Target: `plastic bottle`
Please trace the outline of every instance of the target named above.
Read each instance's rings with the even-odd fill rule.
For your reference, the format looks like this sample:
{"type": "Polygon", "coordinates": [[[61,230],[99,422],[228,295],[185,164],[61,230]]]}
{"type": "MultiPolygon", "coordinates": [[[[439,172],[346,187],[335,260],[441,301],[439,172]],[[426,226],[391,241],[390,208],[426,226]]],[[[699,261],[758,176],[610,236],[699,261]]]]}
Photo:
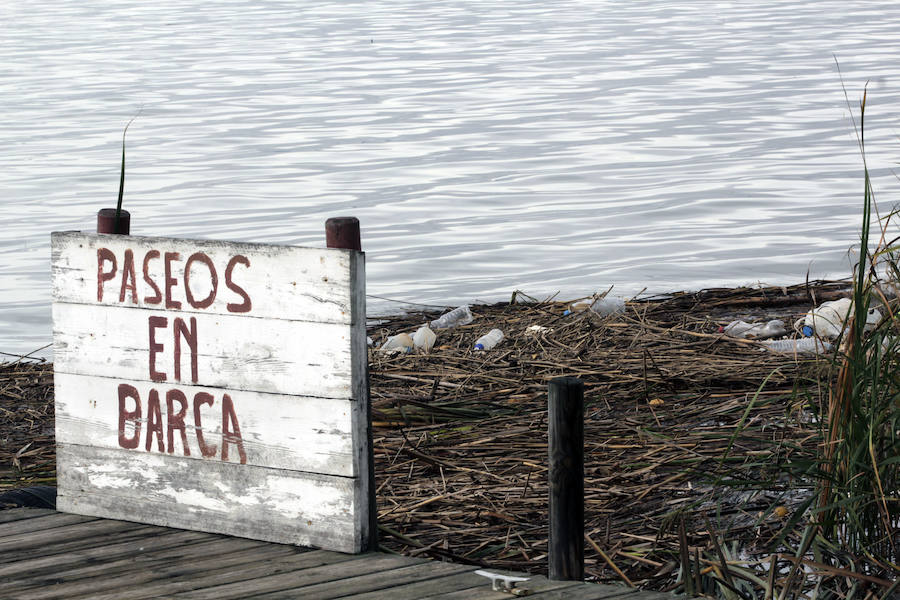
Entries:
{"type": "Polygon", "coordinates": [[[471,323],[474,318],[471,313],[468,305],[462,305],[442,315],[438,318],[430,322],[431,329],[443,329],[471,323]]]}
{"type": "Polygon", "coordinates": [[[486,334],[482,336],[475,342],[474,349],[477,350],[490,350],[496,346],[503,338],[504,336],[502,331],[498,329],[493,329],[486,334]]]}
{"type": "MultiPolygon", "coordinates": [[[[824,302],[820,306],[809,311],[803,321],[801,332],[808,337],[814,335],[829,339],[837,338],[845,328],[846,321],[854,309],[852,300],[848,298],[843,298],[835,301],[824,302]]],[[[883,317],[877,308],[870,308],[867,313],[864,331],[870,331],[876,327],[883,317]]]]}
{"type": "Polygon", "coordinates": [[[599,298],[591,304],[590,309],[593,312],[602,316],[607,316],[613,314],[621,313],[625,311],[625,301],[621,298],[607,296],[599,298]]]}
{"type": "Polygon", "coordinates": [[[380,348],[380,351],[388,353],[394,353],[398,352],[407,353],[411,352],[414,345],[413,339],[407,333],[403,333],[389,337],[380,348]]]}
{"type": "Polygon", "coordinates": [[[820,354],[831,350],[833,344],[816,338],[799,338],[801,339],[767,340],[762,342],[768,350],[781,353],[801,353],[820,354]]]}
{"type": "Polygon", "coordinates": [[[807,336],[817,335],[824,338],[833,339],[840,335],[844,327],[844,323],[852,307],[852,302],[848,297],[833,301],[823,302],[820,306],[810,310],[805,317],[802,333],[807,336]]]}
{"type": "Polygon", "coordinates": [[[412,338],[415,346],[416,347],[428,352],[433,348],[436,339],[436,335],[427,325],[423,325],[415,332],[412,338]]]}
{"type": "Polygon", "coordinates": [[[720,330],[730,337],[744,339],[757,339],[761,340],[786,335],[787,331],[784,322],[778,319],[769,321],[765,324],[755,323],[751,324],[741,320],[737,320],[730,323],[720,330]]]}

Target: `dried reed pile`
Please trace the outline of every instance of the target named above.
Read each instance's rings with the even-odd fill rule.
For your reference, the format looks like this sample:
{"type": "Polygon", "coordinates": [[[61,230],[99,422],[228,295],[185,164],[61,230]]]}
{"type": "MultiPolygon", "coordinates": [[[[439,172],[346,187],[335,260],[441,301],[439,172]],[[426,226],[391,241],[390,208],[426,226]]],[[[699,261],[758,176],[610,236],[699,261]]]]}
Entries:
{"type": "Polygon", "coordinates": [[[31,360],[20,361],[0,364],[0,493],[5,490],[36,485],[55,485],[55,459],[52,374],[52,364],[31,360]]]}
{"type": "MultiPolygon", "coordinates": [[[[566,303],[531,301],[475,306],[471,325],[441,331],[431,354],[389,355],[373,350],[369,355],[381,545],[394,551],[508,569],[547,573],[547,383],[556,376],[576,376],[585,382],[585,454],[586,576],[595,580],[620,582],[657,589],[673,589],[678,572],[687,572],[695,591],[716,589],[702,575],[717,570],[720,579],[755,577],[758,590],[774,555],[773,578],[791,562],[776,553],[799,543],[804,504],[812,495],[809,483],[796,484],[789,466],[813,459],[821,436],[816,420],[820,393],[826,393],[827,359],[770,353],[754,342],[731,340],[717,330],[735,318],[758,321],[781,317],[789,324],[822,301],[846,295],[846,282],[820,282],[788,288],[710,290],[628,303],[626,313],[604,317],[588,312],[562,316],[566,303]],[[471,351],[475,338],[496,326],[507,336],[492,352],[471,351]],[[528,329],[535,325],[550,329],[536,334],[528,329]]],[[[418,311],[368,328],[376,343],[395,333],[410,332],[439,313],[418,311]]]]}

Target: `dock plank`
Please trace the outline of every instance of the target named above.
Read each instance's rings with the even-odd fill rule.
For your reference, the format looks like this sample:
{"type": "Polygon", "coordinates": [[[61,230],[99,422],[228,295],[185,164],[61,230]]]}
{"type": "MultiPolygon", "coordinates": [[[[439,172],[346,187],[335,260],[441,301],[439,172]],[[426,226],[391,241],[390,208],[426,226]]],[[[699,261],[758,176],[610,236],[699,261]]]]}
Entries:
{"type": "MultiPolygon", "coordinates": [[[[203,558],[209,563],[215,560],[219,564],[242,564],[247,558],[239,555],[236,560],[230,554],[253,549],[260,550],[263,556],[283,555],[292,551],[288,547],[274,548],[267,544],[251,540],[234,538],[222,540],[211,540],[190,545],[156,550],[133,548],[126,552],[125,556],[106,561],[91,561],[87,564],[72,565],[68,568],[55,567],[50,571],[34,572],[24,584],[29,588],[61,585],[100,576],[107,578],[122,574],[130,575],[135,569],[143,571],[155,568],[165,568],[167,564],[181,565],[188,561],[203,558]]],[[[22,584],[0,582],[0,596],[15,589],[25,589],[22,584]]]]}
{"type": "MultiPolygon", "coordinates": [[[[58,557],[90,549],[99,549],[109,545],[130,542],[140,543],[151,538],[178,530],[169,530],[152,526],[146,526],[136,529],[128,529],[118,532],[87,535],[66,541],[54,541],[43,546],[35,546],[24,549],[14,549],[0,552],[0,564],[17,563],[45,557],[58,557]]],[[[191,532],[198,540],[205,534],[191,532]]]]}
{"type": "Polygon", "coordinates": [[[401,566],[395,569],[383,570],[353,577],[347,577],[314,585],[291,588],[279,592],[253,596],[253,600],[294,600],[299,597],[327,600],[346,597],[354,597],[358,594],[424,580],[429,580],[443,575],[460,573],[471,570],[468,566],[449,563],[426,562],[420,564],[401,566]]]}
{"type": "Polygon", "coordinates": [[[236,583],[183,592],[174,596],[178,599],[205,600],[226,600],[247,598],[265,593],[279,592],[285,590],[300,590],[316,584],[338,580],[375,572],[394,569],[409,564],[411,560],[417,563],[426,561],[404,557],[371,553],[363,555],[357,555],[356,560],[348,561],[340,565],[340,569],[334,569],[330,564],[292,573],[275,574],[241,581],[236,583]]]}
{"type": "MultiPolygon", "coordinates": [[[[336,564],[345,562],[352,563],[363,559],[365,555],[355,555],[343,554],[327,551],[305,551],[297,554],[272,560],[248,561],[239,568],[209,569],[205,573],[185,574],[178,576],[169,575],[144,584],[139,587],[131,586],[127,580],[120,581],[122,588],[103,593],[94,593],[87,596],[93,600],[121,600],[124,596],[131,600],[140,600],[164,597],[176,597],[180,593],[189,593],[199,590],[215,589],[219,590],[229,585],[239,587],[282,575],[293,578],[321,567],[333,572],[344,570],[343,564],[339,569],[334,568],[336,564]]],[[[229,597],[244,598],[239,594],[235,596],[228,596],[224,591],[218,591],[210,597],[219,600],[229,597]]]]}
{"type": "MultiPolygon", "coordinates": [[[[467,598],[472,598],[472,588],[484,588],[486,584],[488,590],[490,585],[487,579],[474,573],[468,566],[465,571],[424,580],[416,581],[400,585],[393,584],[389,587],[359,594],[353,596],[354,600],[419,600],[432,597],[437,594],[461,591],[467,591],[467,598]]],[[[268,600],[268,596],[260,596],[253,600],[268,600]]]]}
{"type": "Polygon", "coordinates": [[[208,539],[209,536],[195,532],[179,531],[174,530],[162,534],[135,536],[130,532],[114,536],[101,546],[94,538],[87,538],[88,543],[55,553],[28,556],[18,552],[18,560],[5,564],[0,561],[0,577],[15,575],[21,577],[47,569],[53,569],[59,572],[67,566],[96,562],[100,560],[132,556],[140,552],[158,550],[173,547],[178,547],[208,539]]]}
{"type": "Polygon", "coordinates": [[[38,517],[8,522],[0,524],[0,539],[41,530],[56,528],[74,524],[78,524],[96,520],[97,518],[71,514],[54,513],[38,517]]]}
{"type": "MultiPolygon", "coordinates": [[[[476,567],[380,553],[353,555],[193,531],[185,531],[122,521],[75,516],[35,509],[0,511],[0,525],[9,535],[0,535],[0,599],[9,600],[144,600],[159,598],[186,600],[274,600],[350,598],[366,600],[509,600],[511,594],[493,591],[489,580],[474,574],[476,567]]],[[[550,581],[541,576],[534,576],[519,585],[537,600],[668,600],[675,596],[618,586],[566,581],[550,581]]]]}
{"type": "Polygon", "coordinates": [[[15,521],[19,521],[36,517],[57,514],[56,510],[25,507],[18,507],[16,508],[0,510],[0,524],[15,521]]]}

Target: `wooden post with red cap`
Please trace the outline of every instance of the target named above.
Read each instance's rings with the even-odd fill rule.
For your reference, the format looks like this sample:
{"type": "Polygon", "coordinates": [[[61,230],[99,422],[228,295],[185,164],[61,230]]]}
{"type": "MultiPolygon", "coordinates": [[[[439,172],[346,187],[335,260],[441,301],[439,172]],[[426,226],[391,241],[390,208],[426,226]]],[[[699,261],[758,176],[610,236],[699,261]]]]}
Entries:
{"type": "MultiPolygon", "coordinates": [[[[366,361],[366,417],[367,421],[366,430],[368,461],[368,483],[369,496],[368,501],[369,527],[370,535],[364,551],[374,551],[378,549],[377,536],[377,508],[375,492],[374,460],[373,451],[371,409],[369,387],[368,361],[366,361]]],[[[334,217],[326,220],[325,226],[326,234],[326,246],[329,248],[361,251],[361,241],[359,220],[355,217],[334,217]]]]}
{"type": "Polygon", "coordinates": [[[340,248],[361,251],[360,231],[359,220],[355,217],[335,217],[327,219],[325,224],[326,234],[326,243],[328,248],[340,248]]]}
{"type": "Polygon", "coordinates": [[[117,209],[113,208],[105,208],[99,210],[97,214],[97,233],[130,235],[130,213],[125,210],[119,211],[118,226],[117,228],[117,209]]]}

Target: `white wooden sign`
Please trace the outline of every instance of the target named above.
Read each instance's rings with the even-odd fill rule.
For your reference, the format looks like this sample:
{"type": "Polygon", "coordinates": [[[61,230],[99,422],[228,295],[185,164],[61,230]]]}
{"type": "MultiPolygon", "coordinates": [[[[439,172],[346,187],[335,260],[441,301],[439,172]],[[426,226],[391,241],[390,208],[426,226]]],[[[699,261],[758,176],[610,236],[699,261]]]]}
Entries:
{"type": "Polygon", "coordinates": [[[58,492],[57,507],[62,511],[351,552],[368,550],[375,532],[366,361],[364,253],[347,250],[65,232],[52,234],[52,267],[58,492]]]}

